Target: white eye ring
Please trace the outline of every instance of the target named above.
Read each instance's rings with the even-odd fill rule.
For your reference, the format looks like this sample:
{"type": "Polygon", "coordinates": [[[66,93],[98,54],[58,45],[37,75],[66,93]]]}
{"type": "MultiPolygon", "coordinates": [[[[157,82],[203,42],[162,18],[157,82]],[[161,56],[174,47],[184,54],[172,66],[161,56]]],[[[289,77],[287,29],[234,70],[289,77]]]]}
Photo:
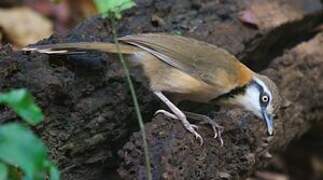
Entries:
{"type": "Polygon", "coordinates": [[[266,95],[265,95],[261,97],[262,102],[268,102],[269,101],[269,97],[266,95]]]}

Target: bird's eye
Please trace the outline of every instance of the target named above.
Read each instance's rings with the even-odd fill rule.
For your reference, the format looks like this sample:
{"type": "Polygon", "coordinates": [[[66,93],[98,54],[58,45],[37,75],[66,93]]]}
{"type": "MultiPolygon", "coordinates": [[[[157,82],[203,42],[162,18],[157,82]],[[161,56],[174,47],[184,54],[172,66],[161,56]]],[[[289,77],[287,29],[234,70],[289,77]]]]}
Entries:
{"type": "Polygon", "coordinates": [[[261,99],[263,103],[267,103],[269,101],[269,97],[266,95],[265,95],[261,97],[261,99]]]}

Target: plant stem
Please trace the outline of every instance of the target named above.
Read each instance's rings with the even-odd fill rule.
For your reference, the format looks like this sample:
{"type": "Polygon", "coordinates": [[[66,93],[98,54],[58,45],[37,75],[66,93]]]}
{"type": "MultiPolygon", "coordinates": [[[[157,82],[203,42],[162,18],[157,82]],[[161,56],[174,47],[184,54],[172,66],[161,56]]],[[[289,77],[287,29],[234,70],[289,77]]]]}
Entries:
{"type": "Polygon", "coordinates": [[[114,43],[116,44],[117,52],[118,52],[118,56],[121,62],[125,72],[127,81],[129,86],[132,98],[134,104],[135,110],[140,128],[143,140],[144,154],[146,166],[146,168],[148,180],[152,180],[151,167],[150,161],[148,148],[148,144],[146,138],[146,134],[145,132],[143,120],[140,109],[133,83],[130,76],[129,70],[121,52],[120,53],[120,48],[115,27],[116,27],[114,17],[111,18],[112,24],[112,31],[114,43]]]}

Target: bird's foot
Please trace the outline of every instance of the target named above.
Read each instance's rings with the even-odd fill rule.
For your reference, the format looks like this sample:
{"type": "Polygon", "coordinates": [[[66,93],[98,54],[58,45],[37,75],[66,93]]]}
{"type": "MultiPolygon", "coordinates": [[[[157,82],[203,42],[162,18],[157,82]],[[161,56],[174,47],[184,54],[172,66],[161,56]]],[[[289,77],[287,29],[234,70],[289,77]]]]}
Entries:
{"type": "Polygon", "coordinates": [[[224,127],[220,125],[213,120],[209,117],[205,115],[189,112],[182,112],[190,119],[201,121],[204,124],[210,124],[212,128],[214,133],[214,137],[215,139],[218,138],[220,142],[221,146],[223,146],[224,142],[222,138],[222,134],[224,130],[224,127]]]}
{"type": "Polygon", "coordinates": [[[188,122],[185,116],[181,117],[176,116],[176,115],[165,110],[160,110],[156,111],[154,115],[161,114],[159,113],[163,114],[168,117],[173,119],[177,119],[181,120],[183,125],[184,125],[185,129],[186,129],[195,136],[195,137],[200,143],[200,145],[203,145],[204,142],[202,136],[196,131],[198,128],[198,126],[190,123],[191,122],[188,122]]]}

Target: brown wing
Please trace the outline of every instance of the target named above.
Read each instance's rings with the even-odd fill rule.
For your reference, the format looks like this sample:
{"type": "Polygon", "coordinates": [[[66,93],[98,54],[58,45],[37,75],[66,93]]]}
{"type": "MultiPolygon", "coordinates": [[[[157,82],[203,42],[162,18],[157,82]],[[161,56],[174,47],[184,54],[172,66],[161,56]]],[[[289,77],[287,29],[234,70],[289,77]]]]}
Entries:
{"type": "Polygon", "coordinates": [[[164,62],[194,77],[203,81],[208,84],[218,87],[220,87],[227,91],[229,91],[238,86],[242,86],[251,81],[253,72],[248,68],[242,64],[232,55],[225,50],[214,45],[209,44],[205,42],[199,41],[193,39],[180,36],[163,34],[140,34],[138,35],[131,35],[120,38],[121,41],[137,46],[154,55],[164,62]]]}

